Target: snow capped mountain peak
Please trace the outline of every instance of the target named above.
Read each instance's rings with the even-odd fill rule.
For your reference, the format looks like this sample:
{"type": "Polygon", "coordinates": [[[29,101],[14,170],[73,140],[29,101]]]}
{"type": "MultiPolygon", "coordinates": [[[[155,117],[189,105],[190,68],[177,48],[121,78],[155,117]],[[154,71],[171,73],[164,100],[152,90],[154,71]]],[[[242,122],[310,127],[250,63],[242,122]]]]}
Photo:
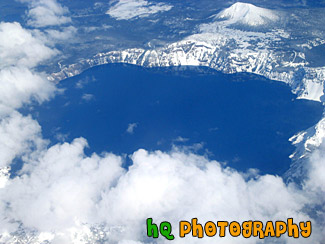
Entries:
{"type": "Polygon", "coordinates": [[[276,12],[271,10],[255,6],[255,5],[247,3],[237,2],[228,8],[224,10],[217,15],[217,18],[222,19],[226,19],[227,24],[233,24],[238,23],[247,25],[252,26],[259,26],[272,22],[276,21],[280,18],[279,17],[276,12]]]}

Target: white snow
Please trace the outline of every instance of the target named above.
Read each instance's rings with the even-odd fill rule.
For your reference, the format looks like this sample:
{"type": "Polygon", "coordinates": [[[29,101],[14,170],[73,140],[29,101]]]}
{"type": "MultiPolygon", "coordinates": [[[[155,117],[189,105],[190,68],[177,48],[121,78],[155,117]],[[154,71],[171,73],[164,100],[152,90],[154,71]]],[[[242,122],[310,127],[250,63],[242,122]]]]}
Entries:
{"type": "Polygon", "coordinates": [[[256,5],[245,3],[237,2],[228,8],[224,10],[217,15],[217,18],[222,19],[226,19],[226,23],[229,24],[233,24],[238,23],[247,25],[252,26],[258,26],[277,21],[279,17],[276,12],[271,10],[255,6],[256,5]]]}
{"type": "Polygon", "coordinates": [[[305,99],[310,100],[317,101],[321,102],[321,98],[324,94],[324,84],[319,82],[305,81],[305,87],[306,85],[304,92],[297,98],[301,99],[305,99]]]}
{"type": "Polygon", "coordinates": [[[168,4],[162,3],[157,3],[151,2],[144,0],[119,0],[116,4],[111,7],[110,8],[106,13],[107,14],[114,18],[118,20],[128,20],[136,18],[144,18],[156,13],[161,12],[169,11],[173,6],[168,4]]]}

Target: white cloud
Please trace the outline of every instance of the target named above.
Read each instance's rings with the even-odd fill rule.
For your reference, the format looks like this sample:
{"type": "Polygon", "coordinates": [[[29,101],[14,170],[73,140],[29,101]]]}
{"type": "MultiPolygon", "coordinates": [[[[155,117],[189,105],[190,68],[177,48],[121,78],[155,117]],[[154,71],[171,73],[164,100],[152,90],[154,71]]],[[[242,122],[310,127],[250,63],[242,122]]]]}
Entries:
{"type": "Polygon", "coordinates": [[[15,110],[20,108],[24,105],[33,102],[41,103],[51,98],[54,94],[56,90],[55,85],[48,81],[45,74],[33,71],[33,68],[57,54],[58,52],[45,45],[44,40],[37,37],[35,32],[25,29],[18,23],[11,23],[1,22],[0,25],[0,136],[0,170],[4,167],[9,166],[16,157],[20,157],[39,149],[44,143],[41,136],[41,129],[37,122],[33,120],[30,116],[23,116],[15,110]]]}
{"type": "Polygon", "coordinates": [[[306,187],[314,192],[324,193],[325,195],[325,143],[322,143],[321,145],[312,155],[309,162],[309,166],[308,179],[306,183],[306,187]]]}
{"type": "Polygon", "coordinates": [[[41,129],[37,122],[33,120],[30,116],[25,117],[14,110],[21,108],[25,104],[31,103],[33,101],[40,103],[50,99],[56,91],[55,85],[48,81],[45,74],[33,71],[34,67],[57,54],[57,51],[52,49],[45,45],[44,40],[37,38],[31,30],[24,29],[19,23],[9,23],[1,22],[0,25],[0,136],[0,170],[4,167],[9,166],[16,157],[20,157],[39,149],[44,143],[41,136],[41,129]]]}
{"type": "Polygon", "coordinates": [[[0,144],[0,166],[9,165],[11,160],[27,151],[29,151],[31,147],[35,147],[37,139],[40,135],[41,130],[37,122],[30,117],[24,117],[14,110],[20,108],[25,104],[31,103],[33,101],[40,103],[50,99],[56,91],[55,85],[48,81],[45,74],[32,71],[35,66],[59,53],[45,45],[44,40],[40,39],[35,36],[33,31],[25,29],[18,23],[11,23],[1,22],[0,25],[0,129],[1,133],[0,144]]]}
{"type": "Polygon", "coordinates": [[[118,20],[127,20],[135,18],[140,18],[147,17],[155,13],[168,11],[174,7],[170,5],[165,3],[157,3],[151,2],[144,0],[117,0],[113,5],[106,13],[112,17],[118,20]]]}
{"type": "Polygon", "coordinates": [[[133,134],[134,132],[134,131],[138,125],[137,123],[131,123],[130,125],[129,123],[127,130],[125,131],[129,134],[133,134]]]}
{"type": "Polygon", "coordinates": [[[25,117],[17,112],[13,112],[10,116],[3,118],[0,121],[0,169],[7,166],[17,157],[25,155],[32,152],[40,149],[45,146],[45,142],[41,138],[41,128],[37,122],[30,117],[25,117]]]}
{"type": "Polygon", "coordinates": [[[94,76],[90,77],[88,76],[82,79],[77,82],[76,83],[75,87],[78,89],[83,89],[87,84],[92,82],[96,82],[96,78],[94,76]]]}
{"type": "MultiPolygon", "coordinates": [[[[297,189],[293,184],[285,185],[281,177],[269,175],[261,176],[247,181],[243,175],[231,168],[224,168],[218,162],[190,153],[176,151],[168,153],[158,151],[150,153],[144,150],[136,151],[132,157],[133,164],[128,171],[124,170],[122,158],[112,154],[84,156],[84,148],[88,145],[84,139],[77,139],[70,143],[58,144],[43,152],[39,159],[26,163],[21,176],[10,181],[0,194],[0,205],[6,203],[9,208],[4,208],[1,214],[7,223],[0,225],[3,233],[9,227],[14,228],[9,223],[13,220],[23,224],[27,231],[30,228],[39,231],[56,233],[54,238],[60,238],[60,242],[52,243],[69,243],[81,233],[88,236],[83,243],[95,237],[89,228],[85,231],[85,226],[96,226],[107,234],[102,236],[109,243],[124,243],[147,242],[145,235],[145,218],[152,217],[156,222],[167,220],[174,224],[174,233],[177,233],[177,222],[181,220],[189,220],[194,217],[199,218],[200,222],[223,220],[286,220],[289,216],[298,221],[313,220],[313,236],[308,239],[291,240],[287,238],[286,243],[321,243],[323,226],[319,225],[305,213],[305,206],[315,203],[314,196],[305,191],[297,189]]],[[[258,239],[225,238],[217,240],[221,243],[259,243],[258,239]]],[[[191,237],[184,239],[176,238],[175,243],[197,243],[196,239],[191,237]]],[[[200,240],[204,243],[215,243],[215,238],[200,240]]],[[[162,238],[157,240],[158,243],[170,243],[162,238]]]]}
{"type": "Polygon", "coordinates": [[[77,32],[77,28],[76,28],[72,26],[67,26],[69,27],[65,27],[60,30],[54,30],[52,29],[46,30],[47,35],[48,33],[48,37],[50,40],[61,41],[65,41],[69,39],[74,39],[77,32]]]}
{"type": "Polygon", "coordinates": [[[44,153],[38,162],[32,161],[24,166],[24,175],[11,181],[7,188],[3,189],[2,200],[10,203],[10,210],[7,216],[23,223],[25,227],[45,231],[55,230],[64,231],[74,226],[76,222],[91,222],[97,216],[96,209],[96,204],[100,199],[103,194],[116,184],[116,179],[121,175],[124,170],[121,166],[121,160],[119,157],[109,154],[100,157],[95,154],[90,157],[85,157],[83,152],[84,148],[87,144],[84,139],[76,139],[73,143],[54,146],[44,153]]]}
{"type": "Polygon", "coordinates": [[[52,96],[55,91],[55,85],[46,79],[45,75],[35,73],[28,69],[23,67],[13,67],[0,70],[0,104],[14,109],[19,108],[24,104],[29,103],[33,100],[41,103],[42,102],[48,100],[52,96]]]}
{"type": "Polygon", "coordinates": [[[6,167],[0,166],[0,189],[5,187],[9,179],[10,175],[10,167],[6,167]]]}
{"type": "Polygon", "coordinates": [[[82,96],[82,100],[87,101],[87,102],[90,101],[94,99],[94,95],[92,94],[83,94],[82,96]]]}
{"type": "Polygon", "coordinates": [[[35,27],[42,27],[55,26],[69,23],[71,22],[71,18],[65,15],[69,14],[69,10],[65,7],[64,7],[55,0],[19,0],[20,2],[24,2],[28,3],[29,7],[28,16],[28,25],[35,27]]]}
{"type": "Polygon", "coordinates": [[[190,139],[186,138],[180,136],[178,137],[172,141],[177,142],[183,143],[189,141],[189,140],[190,139]]]}
{"type": "Polygon", "coordinates": [[[32,31],[23,28],[20,24],[16,22],[12,23],[0,22],[0,69],[6,67],[15,66],[34,67],[41,62],[50,58],[57,54],[58,52],[46,46],[42,40],[40,40],[33,35],[32,31]]]}

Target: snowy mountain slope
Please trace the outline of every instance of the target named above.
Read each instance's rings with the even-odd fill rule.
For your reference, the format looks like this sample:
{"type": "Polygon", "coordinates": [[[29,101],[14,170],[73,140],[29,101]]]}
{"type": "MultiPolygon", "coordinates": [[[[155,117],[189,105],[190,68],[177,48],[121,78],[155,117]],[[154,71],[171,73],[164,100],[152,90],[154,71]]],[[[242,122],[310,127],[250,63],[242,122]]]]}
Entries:
{"type": "Polygon", "coordinates": [[[258,26],[277,21],[279,18],[275,11],[270,10],[263,8],[258,7],[248,3],[244,3],[238,2],[228,8],[219,13],[216,17],[220,19],[226,19],[226,23],[229,24],[233,24],[238,23],[251,26],[258,26]]]}
{"type": "Polygon", "coordinates": [[[277,50],[271,47],[274,43],[274,39],[279,38],[277,33],[261,34],[263,33],[251,33],[248,37],[245,32],[232,30],[225,28],[222,32],[216,33],[204,33],[193,35],[179,42],[173,43],[163,48],[146,50],[137,48],[118,51],[112,51],[105,53],[100,53],[90,59],[86,59],[82,60],[78,63],[63,68],[60,72],[52,74],[51,80],[58,81],[78,74],[89,67],[110,63],[126,63],[149,67],[190,66],[205,66],[226,73],[247,72],[261,75],[270,79],[284,82],[291,86],[293,93],[297,94],[299,98],[320,101],[323,95],[325,68],[314,68],[308,67],[308,62],[302,58],[304,53],[298,53],[294,50],[277,50]],[[251,40],[259,40],[259,42],[253,46],[251,40]]]}
{"type": "Polygon", "coordinates": [[[310,128],[305,131],[300,132],[288,140],[292,142],[292,144],[296,146],[296,151],[289,157],[293,160],[289,170],[285,173],[285,178],[290,181],[294,181],[296,179],[300,179],[306,173],[304,172],[308,172],[309,163],[308,159],[316,149],[320,147],[323,142],[325,138],[325,117],[323,117],[315,126],[310,128]]]}

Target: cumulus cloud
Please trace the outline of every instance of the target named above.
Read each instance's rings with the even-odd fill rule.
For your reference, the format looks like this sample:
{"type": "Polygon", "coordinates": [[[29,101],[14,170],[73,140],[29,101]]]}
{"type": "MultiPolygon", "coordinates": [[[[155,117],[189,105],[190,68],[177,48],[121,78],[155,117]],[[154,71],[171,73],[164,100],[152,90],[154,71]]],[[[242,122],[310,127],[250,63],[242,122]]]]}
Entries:
{"type": "Polygon", "coordinates": [[[27,12],[28,18],[28,25],[35,27],[42,27],[55,26],[69,23],[71,22],[71,18],[67,16],[69,12],[68,8],[64,7],[55,0],[18,0],[21,2],[28,3],[29,7],[29,11],[27,12]]]}
{"type": "Polygon", "coordinates": [[[45,74],[33,71],[34,67],[57,54],[57,51],[46,46],[43,41],[34,36],[32,31],[25,29],[18,23],[9,23],[1,22],[0,25],[0,136],[0,168],[9,166],[16,157],[20,157],[31,151],[36,149],[43,145],[43,141],[41,138],[41,129],[37,122],[33,120],[30,116],[24,117],[15,110],[20,108],[24,105],[34,101],[40,103],[49,99],[55,93],[56,89],[54,84],[48,81],[45,74]]]}
{"type": "Polygon", "coordinates": [[[10,116],[3,118],[0,121],[0,169],[9,165],[16,157],[24,155],[40,149],[45,146],[45,142],[41,138],[41,128],[39,124],[29,116],[25,117],[17,112],[13,112],[10,116]]]}
{"type": "MultiPolygon", "coordinates": [[[[283,236],[285,243],[321,243],[323,236],[321,226],[305,212],[305,206],[312,205],[315,200],[312,195],[292,184],[286,186],[281,177],[270,175],[259,176],[248,180],[239,172],[230,168],[225,168],[219,163],[197,155],[176,150],[171,152],[149,152],[145,150],[136,151],[131,157],[133,164],[127,171],[123,167],[123,158],[112,154],[86,156],[84,152],[87,142],[81,138],[69,143],[58,144],[41,153],[38,160],[27,161],[19,177],[13,178],[0,194],[0,206],[6,204],[1,214],[4,218],[0,230],[7,233],[10,228],[16,229],[11,223],[19,223],[28,230],[53,234],[50,240],[53,244],[58,237],[61,244],[70,243],[81,232],[85,235],[82,244],[93,239],[92,243],[131,243],[138,242],[145,243],[151,241],[145,237],[145,218],[152,217],[157,222],[167,220],[174,224],[174,233],[178,232],[178,221],[198,217],[201,223],[207,221],[230,220],[242,221],[251,219],[264,221],[271,220],[285,220],[291,216],[297,221],[313,220],[313,234],[311,239],[292,240],[283,236]],[[93,229],[107,233],[98,239],[94,239],[93,229]],[[86,232],[85,226],[90,226],[86,232]]],[[[221,243],[259,243],[259,239],[226,238],[217,240],[221,243]]],[[[190,237],[183,239],[176,238],[175,243],[197,243],[197,239],[190,237]]],[[[215,243],[215,238],[199,240],[206,243],[215,243]]],[[[156,241],[159,243],[170,243],[163,238],[156,241]]]]}
{"type": "Polygon", "coordinates": [[[55,85],[48,81],[45,74],[34,71],[34,67],[51,58],[59,52],[52,49],[46,45],[44,40],[37,37],[36,33],[31,30],[25,29],[18,22],[11,23],[1,22],[0,25],[0,136],[0,169],[10,165],[15,158],[23,156],[30,152],[39,148],[43,143],[41,136],[41,129],[37,122],[33,120],[30,116],[25,117],[16,111],[24,105],[33,102],[41,103],[51,98],[54,94],[56,90],[55,85]]]}
{"type": "Polygon", "coordinates": [[[315,151],[312,155],[309,162],[309,166],[308,179],[306,186],[316,192],[316,191],[325,193],[325,179],[324,175],[325,169],[325,143],[322,143],[318,150],[315,151]]]}
{"type": "Polygon", "coordinates": [[[35,228],[42,231],[48,231],[52,229],[63,231],[74,226],[77,221],[92,223],[92,218],[96,217],[96,204],[99,200],[102,192],[111,188],[124,170],[121,166],[121,160],[119,157],[109,154],[100,157],[95,154],[90,157],[85,157],[83,150],[87,144],[84,139],[77,139],[72,143],[53,146],[38,161],[27,164],[23,167],[24,174],[19,178],[14,179],[11,183],[5,190],[5,201],[10,202],[10,218],[20,221],[28,228],[35,228]]]}
{"type": "Polygon", "coordinates": [[[58,53],[57,51],[50,48],[45,45],[44,41],[39,39],[34,36],[31,30],[24,29],[20,24],[16,22],[12,23],[0,22],[0,69],[7,67],[14,66],[22,66],[30,68],[35,66],[41,62],[48,59],[52,57],[58,53]]]}
{"type": "Polygon", "coordinates": [[[33,70],[36,66],[58,54],[58,51],[47,46],[45,38],[40,38],[37,32],[23,28],[18,22],[11,23],[1,22],[0,25],[0,120],[3,115],[7,115],[26,104],[35,101],[40,103],[46,101],[55,93],[56,89],[54,84],[48,81],[46,75],[43,73],[36,72],[33,70]]]}
{"type": "Polygon", "coordinates": [[[172,7],[173,6],[165,3],[159,3],[151,2],[144,0],[119,0],[114,2],[114,3],[106,13],[112,17],[118,20],[129,20],[135,18],[140,18],[147,17],[155,13],[169,11],[172,7]]]}
{"type": "Polygon", "coordinates": [[[0,103],[4,105],[14,109],[19,108],[24,104],[29,103],[34,100],[40,103],[50,98],[54,94],[55,88],[54,84],[49,82],[44,75],[35,73],[28,69],[23,67],[13,67],[0,70],[0,103]]]}

